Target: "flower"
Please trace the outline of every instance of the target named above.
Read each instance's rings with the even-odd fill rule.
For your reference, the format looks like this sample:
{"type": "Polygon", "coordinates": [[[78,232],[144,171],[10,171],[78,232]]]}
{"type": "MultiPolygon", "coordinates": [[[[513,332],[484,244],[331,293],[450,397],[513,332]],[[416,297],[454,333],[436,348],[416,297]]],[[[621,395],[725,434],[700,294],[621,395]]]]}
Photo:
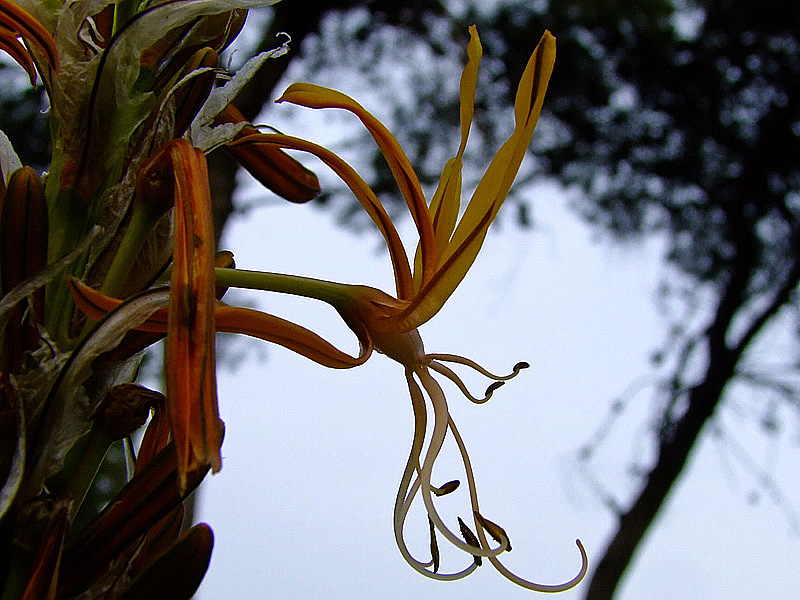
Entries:
{"type": "MultiPolygon", "coordinates": [[[[446,580],[457,579],[472,573],[486,557],[500,573],[518,585],[537,591],[552,592],[566,590],[580,582],[587,570],[587,558],[582,544],[577,540],[582,562],[579,573],[570,581],[556,585],[542,585],[522,579],[504,567],[497,556],[511,549],[507,533],[480,513],[474,477],[466,447],[448,411],[447,400],[432,371],[451,379],[472,402],[485,402],[499,386],[529,365],[519,362],[508,376],[495,375],[469,359],[453,354],[426,354],[418,328],[440,310],[469,270],[515,178],[538,120],[555,57],[555,38],[546,31],[530,59],[520,81],[515,100],[515,128],[490,163],[459,220],[463,158],[472,118],[481,47],[476,28],[471,26],[467,63],[461,78],[461,141],[456,155],[445,165],[437,190],[428,204],[407,156],[386,127],[350,97],[331,89],[305,83],[291,85],[279,100],[311,108],[342,108],[356,115],[371,134],[386,159],[416,225],[419,241],[413,271],[398,233],[375,194],[351,166],[329,150],[303,139],[279,134],[251,133],[238,137],[230,146],[278,147],[303,151],[317,156],[345,182],[381,232],[387,245],[395,276],[396,296],[368,286],[343,284],[284,274],[216,268],[217,284],[286,293],[318,299],[332,305],[358,338],[362,348],[358,358],[343,354],[311,331],[264,313],[220,305],[216,309],[216,329],[248,333],[285,346],[321,364],[341,369],[356,366],[368,358],[373,348],[403,365],[411,398],[415,424],[411,450],[398,490],[394,510],[395,537],[402,555],[413,568],[432,578],[446,580]],[[448,527],[438,513],[433,498],[454,491],[459,484],[455,480],[438,487],[431,483],[432,470],[449,430],[460,452],[466,476],[474,530],[458,519],[461,537],[448,527]],[[421,496],[430,521],[431,559],[424,561],[413,557],[405,541],[404,525],[412,502],[421,496]],[[439,573],[438,534],[474,558],[467,567],[452,573],[439,573]],[[470,367],[493,381],[483,398],[475,398],[456,374],[444,362],[470,367]],[[428,423],[426,395],[433,408],[433,427],[426,446],[428,423]],[[498,543],[494,547],[488,542],[486,533],[498,543]]],[[[83,310],[96,318],[118,302],[72,281],[74,296],[83,310]]],[[[145,325],[160,332],[164,327],[164,314],[155,314],[145,325]]]]}
{"type": "Polygon", "coordinates": [[[332,167],[351,189],[385,237],[394,270],[397,296],[393,297],[367,286],[343,286],[320,283],[318,290],[293,290],[275,280],[261,288],[312,296],[332,304],[355,332],[365,333],[375,349],[403,365],[414,411],[415,427],[411,452],[400,484],[394,510],[395,536],[402,555],[417,570],[436,579],[456,579],[471,573],[481,562],[481,557],[487,557],[502,574],[518,584],[537,591],[559,591],[576,585],[586,573],[587,561],[582,545],[578,542],[583,564],[578,575],[569,582],[553,586],[532,583],[513,574],[499,562],[497,555],[511,548],[505,531],[480,514],[474,479],[466,447],[449,413],[445,394],[430,372],[435,371],[453,381],[472,402],[486,402],[495,389],[529,365],[519,362],[508,376],[495,376],[470,359],[448,354],[426,354],[418,328],[437,313],[463,279],[478,254],[490,226],[503,203],[517,173],[536,126],[555,59],[555,38],[547,31],[530,58],[519,84],[515,101],[515,129],[494,157],[459,220],[463,158],[473,113],[478,66],[483,51],[475,26],[471,27],[467,62],[461,78],[461,141],[456,155],[446,164],[430,204],[426,202],[417,177],[404,152],[388,129],[353,99],[337,91],[306,83],[292,84],[277,102],[288,102],[312,108],[342,108],[356,115],[372,136],[386,160],[411,213],[420,238],[412,272],[400,238],[375,195],[352,170],[331,153],[308,142],[271,133],[251,138],[252,143],[270,143],[315,154],[332,167]],[[455,482],[438,488],[431,484],[432,469],[449,430],[452,434],[460,451],[467,479],[475,534],[459,519],[462,539],[443,523],[432,498],[455,490],[455,482]],[[422,497],[430,522],[432,560],[421,561],[412,556],[404,541],[404,523],[412,502],[418,494],[422,497]],[[440,574],[436,532],[441,533],[451,544],[475,557],[473,563],[459,572],[440,574]],[[494,381],[482,399],[475,398],[445,362],[467,365],[494,381]],[[433,433],[425,449],[427,421],[426,394],[433,406],[433,433]],[[497,540],[498,546],[491,548],[484,533],[497,540]]]}

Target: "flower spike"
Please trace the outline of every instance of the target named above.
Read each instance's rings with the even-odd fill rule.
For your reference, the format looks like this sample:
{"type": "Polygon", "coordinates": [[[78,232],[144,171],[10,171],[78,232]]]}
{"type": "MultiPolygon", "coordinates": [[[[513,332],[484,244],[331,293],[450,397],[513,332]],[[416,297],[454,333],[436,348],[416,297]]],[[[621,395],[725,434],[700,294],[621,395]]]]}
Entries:
{"type": "MultiPolygon", "coordinates": [[[[384,237],[394,270],[396,297],[369,286],[344,284],[293,275],[226,268],[211,269],[211,245],[203,216],[207,211],[207,176],[201,154],[186,141],[172,141],[147,166],[146,173],[155,176],[138,189],[144,197],[161,189],[175,199],[175,245],[169,310],[156,310],[137,328],[156,334],[167,332],[168,403],[180,468],[190,473],[205,465],[219,467],[219,446],[209,423],[218,424],[212,379],[205,379],[213,359],[213,330],[244,333],[278,344],[330,368],[349,368],[363,363],[375,349],[403,366],[412,406],[414,425],[411,447],[396,496],[393,521],[396,543],[404,559],[417,571],[436,580],[462,579],[488,560],[504,577],[527,589],[551,593],[568,589],[582,580],[588,568],[585,550],[578,540],[581,564],[578,574],[564,584],[542,585],[517,576],[502,565],[500,555],[512,549],[506,529],[482,516],[472,463],[454,421],[437,375],[450,379],[472,403],[485,403],[495,391],[529,365],[520,361],[508,375],[496,375],[458,354],[426,354],[418,328],[439,311],[470,269],[519,169],[536,126],[555,59],[555,39],[546,31],[531,57],[516,92],[514,130],[492,160],[459,220],[463,159],[473,116],[478,67],[482,52],[477,30],[472,26],[460,88],[460,141],[455,154],[446,165],[429,205],[407,157],[389,130],[356,101],[337,91],[305,83],[291,85],[279,100],[313,108],[341,108],[356,115],[372,136],[388,164],[415,223],[419,237],[413,272],[399,234],[374,192],[350,165],[328,150],[309,141],[246,127],[234,140],[226,142],[231,152],[259,159],[285,148],[313,154],[331,168],[347,185],[384,237]],[[312,298],[332,305],[359,340],[360,352],[351,357],[303,327],[268,314],[213,302],[213,287],[243,287],[312,298]],[[417,559],[406,543],[406,526],[412,506],[421,502],[427,514],[430,558],[417,559]],[[436,487],[432,482],[434,467],[451,435],[460,455],[462,476],[436,487]],[[445,518],[439,513],[438,498],[456,491],[463,480],[471,517],[445,518]],[[469,367],[491,380],[482,399],[473,396],[459,376],[445,362],[469,367]],[[443,572],[439,543],[440,536],[468,558],[460,568],[443,572]],[[172,375],[171,365],[189,365],[197,380],[172,375]]],[[[122,301],[70,279],[68,284],[78,308],[97,320],[122,301]]],[[[235,113],[221,116],[222,120],[241,121],[235,113]]],[[[288,180],[296,176],[290,163],[288,180]]]]}

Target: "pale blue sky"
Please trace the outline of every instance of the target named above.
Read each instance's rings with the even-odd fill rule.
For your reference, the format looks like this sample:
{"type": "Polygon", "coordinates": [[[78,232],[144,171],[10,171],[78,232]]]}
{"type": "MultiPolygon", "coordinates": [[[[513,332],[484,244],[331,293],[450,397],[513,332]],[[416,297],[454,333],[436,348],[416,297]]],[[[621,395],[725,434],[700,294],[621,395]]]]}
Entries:
{"type": "MultiPolygon", "coordinates": [[[[575,456],[606,415],[610,401],[649,369],[645,359],[664,331],[651,299],[661,269],[659,243],[626,249],[595,243],[553,190],[533,191],[539,228],[530,232],[508,227],[499,235],[490,235],[476,266],[442,312],[421,330],[428,350],[463,354],[501,372],[523,358],[533,366],[482,406],[472,406],[452,388],[446,388],[450,406],[474,461],[482,509],[509,532],[515,548],[505,563],[521,575],[547,584],[571,577],[580,564],[573,539],[580,537],[596,561],[614,522],[583,476],[575,456]]],[[[361,367],[347,372],[327,370],[285,350],[252,342],[237,369],[219,374],[221,412],[227,426],[223,470],[205,485],[199,515],[213,526],[217,540],[211,566],[199,598],[480,598],[491,594],[512,600],[532,597],[486,566],[462,582],[442,583],[426,579],[407,566],[394,545],[390,513],[411,438],[411,411],[401,367],[378,355],[361,367]]],[[[747,495],[759,487],[721,442],[706,437],[632,567],[619,599],[710,599],[791,597],[800,582],[793,561],[799,539],[782,511],[767,499],[753,507],[747,495]]],[[[374,252],[378,238],[353,235],[331,224],[330,214],[308,207],[268,205],[231,224],[225,246],[234,250],[240,267],[269,269],[392,288],[388,259],[374,252]]],[[[627,470],[634,459],[647,460],[650,397],[646,390],[636,396],[591,466],[593,474],[623,500],[633,481],[627,470]]],[[[352,350],[355,343],[331,313],[287,298],[250,293],[247,300],[305,324],[352,350]]],[[[725,407],[719,417],[759,461],[771,443],[748,421],[725,407]]],[[[784,435],[771,471],[789,497],[797,499],[795,428],[791,445],[784,435]]],[[[424,556],[427,543],[427,521],[408,521],[424,556]]],[[[580,598],[581,587],[560,597],[580,598]]],[[[442,480],[454,476],[442,464],[442,480]]],[[[414,234],[404,222],[405,240],[414,234]]]]}

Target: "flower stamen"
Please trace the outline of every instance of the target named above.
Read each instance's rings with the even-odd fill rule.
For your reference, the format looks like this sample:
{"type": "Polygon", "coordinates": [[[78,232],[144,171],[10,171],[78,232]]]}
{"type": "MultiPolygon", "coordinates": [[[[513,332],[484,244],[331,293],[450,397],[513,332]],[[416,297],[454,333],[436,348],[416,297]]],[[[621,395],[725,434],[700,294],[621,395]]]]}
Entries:
{"type": "Polygon", "coordinates": [[[503,376],[497,375],[490,372],[477,363],[469,359],[457,355],[445,354],[428,354],[424,357],[430,361],[426,365],[451,380],[470,401],[476,404],[482,404],[488,401],[492,396],[493,392],[517,375],[522,369],[530,367],[527,362],[519,362],[514,366],[511,374],[503,376]],[[471,394],[461,378],[452,370],[438,361],[452,362],[465,365],[477,371],[483,375],[495,381],[488,386],[483,398],[478,398],[471,394]]]}

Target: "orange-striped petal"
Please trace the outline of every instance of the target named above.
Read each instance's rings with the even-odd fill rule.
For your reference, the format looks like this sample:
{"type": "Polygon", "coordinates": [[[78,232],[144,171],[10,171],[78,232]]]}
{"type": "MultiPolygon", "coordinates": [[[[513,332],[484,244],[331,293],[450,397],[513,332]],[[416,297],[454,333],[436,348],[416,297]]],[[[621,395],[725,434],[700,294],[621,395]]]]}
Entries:
{"type": "Polygon", "coordinates": [[[214,320],[215,299],[214,264],[214,235],[207,168],[204,154],[182,138],[168,143],[162,151],[168,154],[172,162],[174,181],[175,215],[175,229],[165,362],[168,407],[173,437],[178,453],[181,488],[185,487],[186,473],[210,465],[215,472],[221,468],[222,425],[219,419],[216,394],[214,320]]]}
{"type": "MultiPolygon", "coordinates": [[[[21,37],[34,46],[43,53],[49,67],[54,70],[58,70],[59,64],[58,51],[54,39],[44,26],[35,19],[32,15],[15,3],[8,0],[0,0],[0,34],[7,42],[16,37],[21,37]]],[[[24,58],[22,63],[12,54],[15,59],[23,66],[31,77],[32,83],[35,82],[35,72],[31,73],[24,58]]]]}
{"type": "Polygon", "coordinates": [[[356,358],[341,351],[312,331],[276,316],[255,310],[241,307],[219,306],[216,313],[219,331],[244,334],[280,345],[326,367],[342,369],[357,366],[366,361],[372,350],[372,344],[365,330],[355,331],[360,343],[360,352],[356,358]]]}

